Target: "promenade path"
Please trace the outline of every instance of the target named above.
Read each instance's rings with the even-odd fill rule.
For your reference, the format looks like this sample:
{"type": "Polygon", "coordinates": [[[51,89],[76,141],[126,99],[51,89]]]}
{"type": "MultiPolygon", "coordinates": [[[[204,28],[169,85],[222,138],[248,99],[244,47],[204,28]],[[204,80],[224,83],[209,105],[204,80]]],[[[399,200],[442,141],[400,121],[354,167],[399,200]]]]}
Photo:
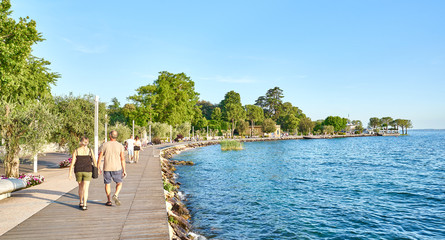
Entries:
{"type": "MultiPolygon", "coordinates": [[[[8,225],[8,218],[13,219],[15,214],[14,207],[18,213],[25,209],[32,212],[33,207],[39,208],[35,202],[41,201],[47,204],[46,206],[25,220],[9,230],[0,233],[0,239],[25,239],[29,238],[50,239],[169,239],[169,232],[159,156],[159,148],[147,147],[140,154],[139,164],[127,164],[128,177],[124,180],[123,187],[119,197],[122,202],[122,206],[105,206],[106,198],[104,190],[103,177],[101,176],[91,182],[89,194],[88,211],[83,211],[78,208],[78,191],[77,184],[74,180],[68,181],[68,169],[43,169],[40,174],[44,175],[45,170],[47,174],[58,171],[58,173],[48,178],[46,182],[28,189],[15,192],[11,198],[0,201],[0,225],[8,225]],[[58,183],[63,189],[57,190],[58,183]],[[55,199],[50,197],[61,196],[55,199]],[[28,199],[25,201],[18,201],[22,199],[28,199]]],[[[114,193],[114,182],[112,188],[114,193]]]]}

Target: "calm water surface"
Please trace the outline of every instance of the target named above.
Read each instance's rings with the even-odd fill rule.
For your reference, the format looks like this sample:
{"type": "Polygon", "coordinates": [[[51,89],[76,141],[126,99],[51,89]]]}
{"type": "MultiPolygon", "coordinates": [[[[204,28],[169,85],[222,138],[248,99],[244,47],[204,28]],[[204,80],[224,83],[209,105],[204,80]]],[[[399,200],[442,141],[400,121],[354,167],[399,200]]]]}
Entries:
{"type": "Polygon", "coordinates": [[[187,204],[192,213],[192,222],[196,231],[210,239],[445,239],[445,131],[411,131],[409,136],[391,137],[376,137],[318,140],[298,140],[246,143],[244,150],[222,152],[219,145],[202,148],[180,154],[175,159],[195,161],[196,165],[178,167],[179,180],[182,184],[180,190],[184,192],[187,198],[187,204]]]}

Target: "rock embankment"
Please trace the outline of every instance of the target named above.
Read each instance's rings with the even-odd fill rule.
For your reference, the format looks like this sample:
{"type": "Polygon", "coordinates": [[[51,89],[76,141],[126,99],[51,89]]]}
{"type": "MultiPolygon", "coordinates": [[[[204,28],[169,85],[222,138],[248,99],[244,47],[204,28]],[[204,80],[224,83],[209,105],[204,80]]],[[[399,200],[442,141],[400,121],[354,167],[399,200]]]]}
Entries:
{"type": "Polygon", "coordinates": [[[174,165],[194,165],[194,163],[190,161],[181,161],[171,160],[173,156],[180,153],[185,150],[217,144],[219,142],[202,142],[198,143],[194,143],[186,144],[165,149],[161,151],[161,158],[160,156],[162,171],[162,175],[164,186],[164,193],[166,201],[166,210],[167,208],[170,235],[173,240],[187,240],[194,239],[190,234],[192,227],[190,220],[191,216],[189,211],[184,203],[185,199],[179,193],[180,182],[176,180],[177,176],[175,173],[176,169],[174,165]]]}

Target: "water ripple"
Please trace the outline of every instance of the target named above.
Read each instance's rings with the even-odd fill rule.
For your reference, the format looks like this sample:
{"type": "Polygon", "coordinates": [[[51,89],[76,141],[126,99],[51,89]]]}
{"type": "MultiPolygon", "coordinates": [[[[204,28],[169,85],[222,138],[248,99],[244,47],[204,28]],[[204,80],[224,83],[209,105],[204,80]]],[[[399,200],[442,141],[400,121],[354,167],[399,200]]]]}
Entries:
{"type": "Polygon", "coordinates": [[[337,139],[308,141],[304,140],[246,143],[244,151],[221,152],[218,145],[185,152],[177,157],[183,160],[193,160],[196,166],[179,166],[178,170],[181,189],[188,199],[187,204],[192,213],[192,222],[197,232],[211,239],[445,239],[445,131],[412,131],[411,136],[337,139]]]}

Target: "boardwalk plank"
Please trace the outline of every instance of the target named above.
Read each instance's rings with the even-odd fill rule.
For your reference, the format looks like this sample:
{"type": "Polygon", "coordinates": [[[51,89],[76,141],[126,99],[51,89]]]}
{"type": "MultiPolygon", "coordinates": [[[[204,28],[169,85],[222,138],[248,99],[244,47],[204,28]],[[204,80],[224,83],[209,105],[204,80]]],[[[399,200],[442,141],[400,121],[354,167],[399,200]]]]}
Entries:
{"type": "MultiPolygon", "coordinates": [[[[105,206],[106,199],[102,176],[91,182],[89,194],[88,211],[83,211],[78,208],[77,188],[65,194],[34,215],[0,237],[0,239],[23,239],[27,238],[50,239],[169,239],[169,234],[163,189],[159,157],[153,157],[151,149],[141,152],[139,164],[127,164],[128,177],[124,180],[123,188],[119,197],[122,203],[119,207],[115,206],[109,207],[105,206]]],[[[154,148],[154,153],[159,156],[159,150],[154,148]]],[[[114,189],[114,183],[111,188],[114,189]]]]}

